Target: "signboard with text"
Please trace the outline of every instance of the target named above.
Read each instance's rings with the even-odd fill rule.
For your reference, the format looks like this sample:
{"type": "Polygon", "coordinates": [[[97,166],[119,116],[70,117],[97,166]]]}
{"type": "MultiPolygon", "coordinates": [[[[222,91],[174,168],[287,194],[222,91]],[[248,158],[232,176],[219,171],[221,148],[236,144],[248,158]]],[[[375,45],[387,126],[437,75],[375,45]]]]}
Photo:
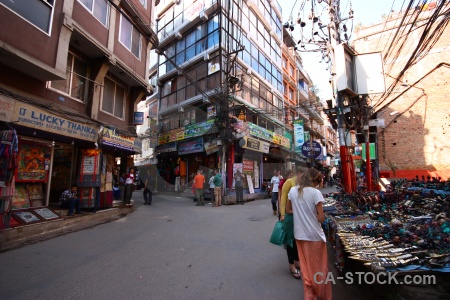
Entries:
{"type": "Polygon", "coordinates": [[[75,121],[63,118],[57,115],[28,104],[16,101],[14,110],[12,120],[17,122],[18,125],[29,127],[49,132],[66,136],[95,142],[97,139],[98,126],[90,125],[75,121]]]}

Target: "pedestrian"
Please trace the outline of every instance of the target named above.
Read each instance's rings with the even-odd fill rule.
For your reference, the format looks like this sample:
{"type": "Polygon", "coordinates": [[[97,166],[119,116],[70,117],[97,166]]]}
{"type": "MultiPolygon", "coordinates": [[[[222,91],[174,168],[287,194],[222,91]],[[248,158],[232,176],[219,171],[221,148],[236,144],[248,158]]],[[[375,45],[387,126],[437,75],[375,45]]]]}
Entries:
{"type": "Polygon", "coordinates": [[[244,205],[243,193],[244,183],[244,177],[238,168],[234,176],[236,193],[236,203],[239,204],[244,205]]]}
{"type": "Polygon", "coordinates": [[[135,175],[134,168],[130,168],[129,171],[130,172],[126,175],[125,184],[125,192],[123,205],[131,205],[131,199],[134,185],[134,181],[135,175]]]}
{"type": "Polygon", "coordinates": [[[116,169],[114,169],[113,174],[113,192],[114,200],[119,200],[120,198],[119,178],[118,170],[116,169]]]}
{"type": "Polygon", "coordinates": [[[272,177],[270,182],[271,184],[272,193],[271,200],[273,212],[273,215],[277,215],[277,211],[278,195],[278,188],[280,180],[280,178],[278,174],[278,171],[274,171],[273,174],[274,176],[272,177]]]}
{"type": "Polygon", "coordinates": [[[211,203],[215,203],[214,190],[215,186],[214,181],[214,173],[213,171],[209,180],[209,186],[211,198],[211,203]]]}
{"type": "Polygon", "coordinates": [[[203,175],[201,170],[199,170],[198,169],[197,174],[194,178],[195,197],[197,198],[197,202],[196,206],[204,206],[204,190],[205,178],[203,175]]]}
{"type": "Polygon", "coordinates": [[[124,201],[125,193],[125,186],[126,174],[124,171],[119,178],[119,184],[120,196],[120,200],[124,201]]]}
{"type": "Polygon", "coordinates": [[[321,186],[323,178],[321,173],[313,168],[309,168],[301,177],[297,177],[296,186],[292,187],[288,194],[288,201],[286,204],[286,213],[293,213],[294,223],[294,234],[297,246],[303,281],[304,299],[332,299],[331,283],[327,282],[318,283],[316,279],[316,274],[328,274],[328,261],[326,239],[321,224],[325,219],[322,205],[324,199],[321,193],[317,188],[321,186]]]}
{"type": "Polygon", "coordinates": [[[152,201],[152,195],[153,183],[153,179],[151,174],[150,169],[147,169],[145,174],[143,176],[145,177],[140,179],[142,180],[144,187],[143,195],[144,199],[144,205],[151,205],[152,201]]]}
{"type": "Polygon", "coordinates": [[[214,198],[215,202],[214,207],[217,207],[222,205],[222,197],[221,193],[222,187],[222,177],[218,169],[215,170],[215,175],[213,179],[214,187],[214,198]]]}
{"type": "Polygon", "coordinates": [[[80,205],[80,200],[78,197],[77,192],[78,186],[76,185],[72,185],[70,189],[65,190],[61,195],[59,202],[59,205],[64,208],[69,208],[67,216],[73,216],[74,214],[74,209],[76,210],[76,214],[80,214],[82,213],[80,209],[81,203],[80,205]]]}
{"type": "MultiPolygon", "coordinates": [[[[279,198],[280,220],[283,221],[283,229],[286,233],[285,243],[285,247],[288,260],[289,268],[290,272],[294,278],[299,279],[301,278],[300,270],[300,266],[297,249],[293,232],[293,218],[292,214],[286,213],[285,209],[285,205],[281,205],[282,198],[287,199],[288,192],[292,186],[295,186],[294,172],[291,170],[286,170],[284,178],[280,181],[279,188],[279,198]],[[287,181],[289,181],[286,185],[290,188],[284,188],[284,186],[287,181]]],[[[302,169],[297,173],[301,175],[302,169]]]]}

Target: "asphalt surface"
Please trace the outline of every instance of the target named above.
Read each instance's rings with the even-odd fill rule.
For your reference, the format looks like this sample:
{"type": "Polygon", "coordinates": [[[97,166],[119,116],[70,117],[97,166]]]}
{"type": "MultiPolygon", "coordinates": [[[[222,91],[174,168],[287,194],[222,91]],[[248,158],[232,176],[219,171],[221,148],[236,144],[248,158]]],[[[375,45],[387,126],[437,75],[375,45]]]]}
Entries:
{"type": "MultiPolygon", "coordinates": [[[[289,271],[285,249],[268,242],[277,217],[272,214],[270,199],[251,201],[244,205],[233,205],[214,208],[208,203],[203,207],[196,207],[191,199],[172,195],[155,195],[151,206],[143,206],[142,191],[135,191],[134,196],[136,211],[116,221],[23,247],[0,254],[0,299],[284,299],[303,299],[302,281],[293,278],[289,271]]],[[[333,299],[366,299],[358,286],[348,286],[338,282],[333,288],[333,299]]]]}

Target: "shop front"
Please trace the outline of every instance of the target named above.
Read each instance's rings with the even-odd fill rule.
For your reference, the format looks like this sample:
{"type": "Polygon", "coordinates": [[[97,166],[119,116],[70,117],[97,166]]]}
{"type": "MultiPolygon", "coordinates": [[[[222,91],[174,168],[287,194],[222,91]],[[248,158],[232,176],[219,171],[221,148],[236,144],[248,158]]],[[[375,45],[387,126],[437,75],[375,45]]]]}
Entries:
{"type": "Polygon", "coordinates": [[[79,170],[78,168],[82,151],[95,148],[98,135],[98,126],[83,118],[75,117],[69,119],[43,108],[19,101],[12,98],[0,95],[0,107],[4,108],[0,116],[0,128],[2,139],[2,150],[0,154],[0,173],[1,225],[3,229],[11,226],[29,224],[59,218],[57,214],[52,210],[53,205],[57,205],[61,193],[66,189],[70,188],[70,184],[74,182],[79,170]]]}

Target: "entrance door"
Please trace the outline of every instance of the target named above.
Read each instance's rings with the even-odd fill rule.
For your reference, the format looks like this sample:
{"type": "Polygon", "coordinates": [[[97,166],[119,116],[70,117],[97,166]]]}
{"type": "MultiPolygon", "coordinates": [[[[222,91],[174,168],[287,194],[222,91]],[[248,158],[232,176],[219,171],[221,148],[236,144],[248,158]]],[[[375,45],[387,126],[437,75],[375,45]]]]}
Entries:
{"type": "Polygon", "coordinates": [[[54,150],[54,155],[51,178],[51,182],[49,203],[58,203],[62,192],[70,187],[72,180],[71,181],[72,171],[74,150],[72,146],[61,144],[56,144],[54,150]]]}

